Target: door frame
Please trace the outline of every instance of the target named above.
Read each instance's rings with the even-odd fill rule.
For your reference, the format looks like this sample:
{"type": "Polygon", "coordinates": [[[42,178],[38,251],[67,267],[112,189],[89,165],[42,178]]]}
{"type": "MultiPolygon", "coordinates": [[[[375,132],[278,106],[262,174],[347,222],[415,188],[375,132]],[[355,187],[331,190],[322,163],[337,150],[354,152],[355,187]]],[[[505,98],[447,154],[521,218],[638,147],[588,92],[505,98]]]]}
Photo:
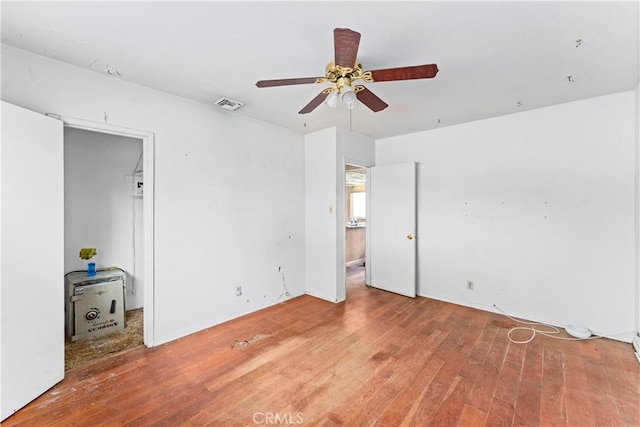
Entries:
{"type": "Polygon", "coordinates": [[[145,346],[152,348],[155,344],[155,322],[154,291],[155,287],[154,274],[154,229],[155,203],[154,199],[155,145],[155,133],[147,131],[80,119],[56,115],[48,112],[47,116],[63,121],[65,128],[71,128],[112,135],[141,139],[143,143],[144,196],[143,201],[143,245],[144,249],[143,270],[144,274],[143,323],[143,341],[145,346]]]}

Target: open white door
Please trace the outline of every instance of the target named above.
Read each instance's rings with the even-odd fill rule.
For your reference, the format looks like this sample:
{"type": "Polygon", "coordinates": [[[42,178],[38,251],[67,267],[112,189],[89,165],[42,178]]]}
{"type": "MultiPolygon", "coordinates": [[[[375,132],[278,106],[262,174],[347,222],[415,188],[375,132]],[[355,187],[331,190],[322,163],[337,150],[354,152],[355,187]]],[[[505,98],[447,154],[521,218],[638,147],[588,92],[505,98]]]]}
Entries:
{"type": "Polygon", "coordinates": [[[367,217],[367,226],[370,240],[368,262],[370,266],[370,286],[415,298],[416,292],[416,241],[415,237],[416,221],[416,186],[415,163],[398,164],[370,167],[367,183],[369,190],[369,213],[367,217]]]}
{"type": "Polygon", "coordinates": [[[63,126],[62,122],[16,106],[2,102],[1,163],[1,247],[0,251],[1,287],[1,361],[0,413],[2,421],[64,378],[64,237],[63,126]]]}

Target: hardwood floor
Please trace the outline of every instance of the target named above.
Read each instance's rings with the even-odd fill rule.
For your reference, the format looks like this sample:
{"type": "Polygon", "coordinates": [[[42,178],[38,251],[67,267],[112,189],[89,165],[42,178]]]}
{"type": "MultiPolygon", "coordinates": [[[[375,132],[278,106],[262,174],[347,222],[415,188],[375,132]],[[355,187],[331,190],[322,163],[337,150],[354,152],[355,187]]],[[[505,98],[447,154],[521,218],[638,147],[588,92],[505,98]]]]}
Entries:
{"type": "Polygon", "coordinates": [[[303,296],[152,349],[141,347],[102,361],[68,371],[65,380],[2,423],[7,426],[85,426],[150,425],[173,426],[208,425],[249,425],[394,426],[398,425],[471,426],[531,425],[536,426],[640,426],[640,367],[629,344],[603,339],[568,343],[538,335],[530,344],[512,344],[506,335],[513,323],[502,316],[425,298],[412,299],[364,287],[361,267],[348,277],[348,301],[339,305],[303,296]]]}

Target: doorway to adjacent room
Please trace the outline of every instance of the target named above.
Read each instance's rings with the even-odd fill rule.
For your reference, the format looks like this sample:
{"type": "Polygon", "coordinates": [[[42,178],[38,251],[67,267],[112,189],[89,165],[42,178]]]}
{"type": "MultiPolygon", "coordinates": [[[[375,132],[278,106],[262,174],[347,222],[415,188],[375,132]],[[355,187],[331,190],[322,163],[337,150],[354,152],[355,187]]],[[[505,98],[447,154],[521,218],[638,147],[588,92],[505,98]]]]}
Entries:
{"type": "Polygon", "coordinates": [[[346,289],[347,295],[354,286],[364,286],[364,272],[366,261],[366,222],[367,218],[366,201],[366,168],[362,166],[348,163],[345,166],[345,264],[346,289]]]}

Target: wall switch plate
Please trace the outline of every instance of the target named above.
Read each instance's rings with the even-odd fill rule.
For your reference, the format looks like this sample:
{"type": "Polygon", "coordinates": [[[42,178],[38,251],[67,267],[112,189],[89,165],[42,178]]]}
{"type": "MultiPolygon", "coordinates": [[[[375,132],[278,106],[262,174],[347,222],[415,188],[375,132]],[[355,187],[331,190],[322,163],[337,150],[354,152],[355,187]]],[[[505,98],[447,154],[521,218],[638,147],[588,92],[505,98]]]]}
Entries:
{"type": "Polygon", "coordinates": [[[467,281],[467,289],[469,290],[473,290],[474,288],[474,282],[472,281],[467,281]]]}
{"type": "Polygon", "coordinates": [[[240,286],[236,286],[236,296],[241,296],[242,294],[242,287],[240,286]]]}

